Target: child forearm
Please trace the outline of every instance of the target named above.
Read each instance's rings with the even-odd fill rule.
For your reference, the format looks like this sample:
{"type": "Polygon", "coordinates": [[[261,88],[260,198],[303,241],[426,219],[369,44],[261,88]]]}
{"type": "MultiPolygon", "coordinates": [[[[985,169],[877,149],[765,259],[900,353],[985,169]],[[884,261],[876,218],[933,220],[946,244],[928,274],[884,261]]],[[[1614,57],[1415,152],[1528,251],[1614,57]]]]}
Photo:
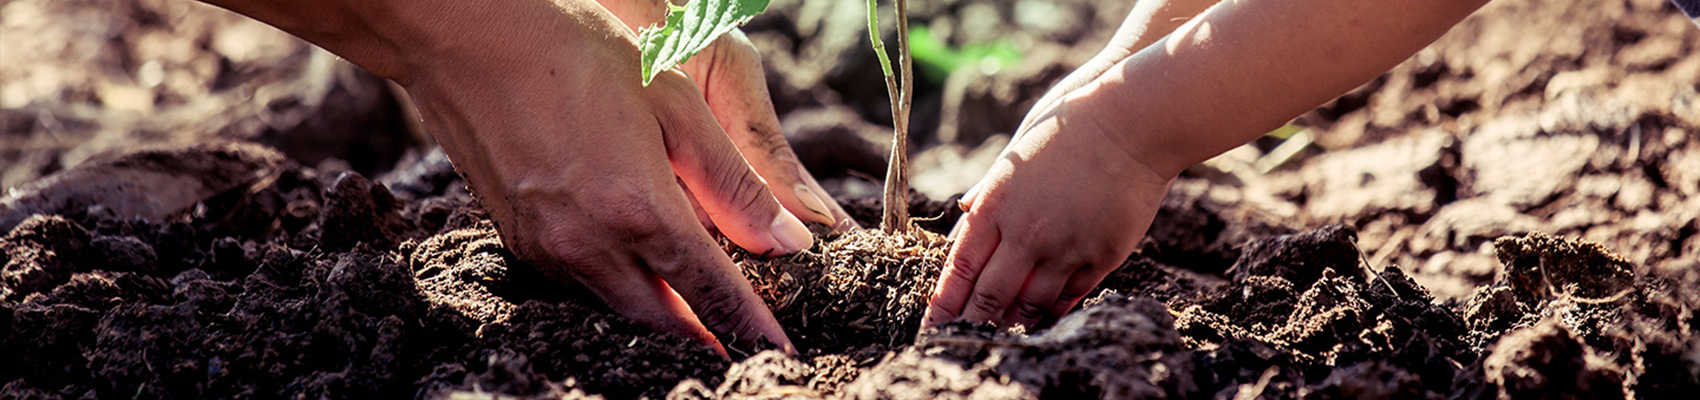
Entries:
{"type": "Polygon", "coordinates": [[[1303,0],[1269,1],[1229,0],[1215,5],[1154,45],[1145,47],[1113,65],[1097,79],[1064,101],[1084,101],[1098,111],[1091,122],[1108,132],[1121,132],[1124,147],[1162,173],[1172,176],[1184,168],[1246,142],[1380,74],[1445,33],[1454,24],[1484,4],[1487,0],[1420,0],[1400,2],[1369,2],[1357,0],[1303,0]]]}
{"type": "Polygon", "coordinates": [[[1117,63],[1139,50],[1157,41],[1220,0],[1143,0],[1137,2],[1115,34],[1100,52],[1065,77],[1034,104],[1035,112],[1029,112],[1017,133],[1025,132],[1036,116],[1044,115],[1046,110],[1056,106],[1062,97],[1096,79],[1117,63]]]}
{"type": "Polygon", "coordinates": [[[1097,58],[1118,61],[1125,58],[1165,37],[1221,0],[1142,0],[1137,3],[1105,49],[1101,51],[1097,58]]]}

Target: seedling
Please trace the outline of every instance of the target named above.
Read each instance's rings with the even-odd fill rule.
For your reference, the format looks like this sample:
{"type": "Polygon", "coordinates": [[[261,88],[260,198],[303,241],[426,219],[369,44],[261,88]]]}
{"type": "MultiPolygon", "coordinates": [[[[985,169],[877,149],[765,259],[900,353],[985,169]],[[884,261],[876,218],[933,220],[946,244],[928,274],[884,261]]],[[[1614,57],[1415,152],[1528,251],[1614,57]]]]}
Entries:
{"type": "Polygon", "coordinates": [[[743,24],[767,8],[770,0],[696,0],[683,7],[667,3],[670,12],[663,25],[640,28],[639,39],[643,84],[647,86],[655,75],[681,64],[704,49],[720,36],[743,24]]]}
{"type": "Polygon", "coordinates": [[[893,141],[884,188],[882,229],[888,233],[906,233],[909,224],[908,207],[907,134],[913,87],[912,62],[908,46],[907,0],[895,0],[899,57],[901,77],[894,75],[880,35],[877,19],[877,0],[868,0],[868,17],[870,38],[884,75],[892,109],[894,130],[893,141]]]}
{"type": "MultiPolygon", "coordinates": [[[[669,14],[663,25],[641,28],[639,38],[643,82],[646,87],[655,75],[684,62],[705,48],[720,36],[745,23],[768,6],[769,0],[695,0],[683,7],[669,3],[669,14]]],[[[867,0],[870,38],[884,75],[892,109],[894,130],[893,143],[884,187],[882,229],[889,233],[906,232],[909,226],[908,205],[907,136],[913,86],[912,62],[909,51],[907,16],[907,0],[895,0],[897,21],[897,42],[901,75],[895,75],[879,31],[877,15],[877,0],[867,0]]]]}

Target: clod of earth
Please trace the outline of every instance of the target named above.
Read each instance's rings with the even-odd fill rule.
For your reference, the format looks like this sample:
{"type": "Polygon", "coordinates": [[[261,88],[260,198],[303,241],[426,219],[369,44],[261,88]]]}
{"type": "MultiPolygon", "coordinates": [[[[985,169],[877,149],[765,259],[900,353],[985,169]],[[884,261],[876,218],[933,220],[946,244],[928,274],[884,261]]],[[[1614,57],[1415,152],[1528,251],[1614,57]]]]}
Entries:
{"type": "MultiPolygon", "coordinates": [[[[789,257],[764,258],[727,246],[800,348],[800,355],[738,353],[734,364],[685,339],[643,327],[611,313],[582,288],[549,283],[503,248],[492,225],[466,194],[439,185],[400,197],[352,172],[327,176],[286,162],[268,179],[220,193],[161,222],[118,215],[109,206],[27,218],[0,239],[0,352],[18,360],[0,366],[4,395],[214,397],[248,394],[351,396],[410,393],[422,398],[482,393],[554,398],[575,396],[721,398],[748,396],[892,398],[977,397],[1203,397],[1268,396],[1471,397],[1568,395],[1662,397],[1691,393],[1700,383],[1700,339],[1692,329],[1700,303],[1700,270],[1655,270],[1629,262],[1597,244],[1536,233],[1494,241],[1503,269],[1465,303],[1439,301],[1397,266],[1368,266],[1354,229],[1340,224],[1287,235],[1263,236],[1237,248],[1223,278],[1136,255],[1101,284],[1102,292],[1051,326],[1022,332],[958,323],[916,334],[934,282],[941,272],[949,241],[924,228],[893,235],[869,229],[820,237],[815,248],[789,257]]],[[[876,216],[877,205],[851,203],[852,214],[876,216]]],[[[1207,212],[1188,204],[1174,204],[1164,212],[1207,212]]],[[[1158,236],[1155,246],[1193,242],[1158,236]]],[[[949,209],[949,204],[921,204],[922,209],[949,209]]]]}
{"type": "Polygon", "coordinates": [[[921,318],[931,296],[931,289],[942,270],[948,247],[947,240],[935,233],[920,229],[910,229],[897,233],[869,230],[857,230],[827,238],[817,247],[790,257],[766,259],[733,249],[736,259],[787,330],[800,351],[814,354],[841,353],[846,350],[869,346],[893,347],[912,342],[920,327],[921,318]]]}
{"type": "MultiPolygon", "coordinates": [[[[330,61],[301,44],[226,23],[160,24],[205,14],[171,2],[69,2],[13,0],[7,9],[42,10],[13,41],[53,51],[19,53],[26,59],[0,68],[26,78],[0,81],[22,108],[0,108],[0,179],[17,186],[0,204],[0,398],[371,398],[663,398],[1183,397],[1188,398],[1689,398],[1700,391],[1700,270],[1693,261],[1700,250],[1700,161],[1697,33],[1665,0],[1610,2],[1499,0],[1421,53],[1361,88],[1301,118],[1324,153],[1252,180],[1207,164],[1176,181],[1142,246],[1085,306],[1053,325],[1018,333],[959,323],[910,337],[943,245],[930,237],[821,237],[809,253],[776,261],[736,254],[803,350],[797,356],[764,351],[730,363],[701,346],[615,316],[581,288],[550,283],[511,256],[440,151],[370,182],[331,163],[306,169],[261,146],[218,144],[79,162],[89,151],[218,137],[267,140],[298,161],[334,155],[375,172],[404,150],[392,135],[367,135],[406,118],[380,106],[345,107],[360,89],[382,94],[377,77],[351,86],[273,67],[330,61]],[[74,113],[106,103],[103,86],[141,92],[156,114],[74,113]],[[95,58],[63,42],[90,18],[107,27],[95,58]],[[156,87],[131,86],[137,63],[163,65],[171,78],[156,87]],[[169,123],[208,103],[224,117],[169,123]],[[324,136],[372,138],[353,148],[318,145],[324,136]],[[277,102],[253,102],[256,89],[285,93],[277,102]],[[300,81],[330,94],[292,93],[300,81]],[[160,48],[189,52],[161,60],[160,48]]],[[[779,2],[745,32],[761,51],[776,109],[799,156],[833,193],[856,193],[858,174],[877,175],[888,167],[890,98],[864,32],[863,3],[779,2]]],[[[993,134],[1015,130],[1027,105],[1106,41],[1131,2],[950,2],[919,4],[911,12],[949,44],[988,43],[1008,35],[1038,51],[998,74],[957,75],[967,85],[939,87],[917,78],[911,124],[919,159],[1001,149],[993,134]]],[[[948,232],[958,207],[911,194],[910,212],[923,229],[948,232]]],[[[846,207],[865,226],[879,225],[878,199],[846,207]]]]}

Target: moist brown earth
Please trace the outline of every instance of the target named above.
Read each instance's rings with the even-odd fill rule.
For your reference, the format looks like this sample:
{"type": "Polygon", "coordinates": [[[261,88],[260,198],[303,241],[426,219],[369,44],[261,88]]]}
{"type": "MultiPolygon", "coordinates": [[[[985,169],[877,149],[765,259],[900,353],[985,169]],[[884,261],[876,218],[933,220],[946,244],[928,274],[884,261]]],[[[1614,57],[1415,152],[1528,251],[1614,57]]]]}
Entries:
{"type": "Polygon", "coordinates": [[[734,352],[731,364],[703,346],[620,319],[580,289],[546,283],[502,247],[490,224],[463,193],[433,194],[405,201],[351,171],[329,177],[286,163],[277,178],[258,188],[245,187],[223,207],[202,206],[163,222],[119,217],[107,206],[25,220],[0,240],[5,256],[1,351],[17,357],[0,371],[6,396],[273,397],[427,397],[484,392],[527,397],[598,395],[616,398],[831,397],[1228,397],[1258,393],[1274,397],[1477,397],[1512,396],[1661,397],[1696,389],[1694,310],[1700,310],[1700,274],[1694,270],[1658,271],[1631,263],[1598,244],[1534,233],[1494,241],[1505,271],[1465,303],[1439,301],[1398,267],[1368,265],[1353,227],[1342,225],[1253,239],[1223,275],[1200,273],[1137,254],[1105,282],[1098,296],[1052,325],[1025,331],[955,323],[914,336],[949,242],[922,228],[897,236],[866,230],[822,235],[818,246],[792,257],[766,258],[731,249],[795,340],[799,354],[734,352]],[[317,204],[309,221],[296,223],[302,203],[317,204]]]}
{"type": "MultiPolygon", "coordinates": [[[[31,61],[55,66],[64,85],[40,92],[37,64],[0,63],[0,182],[7,185],[0,223],[0,398],[962,398],[1686,398],[1700,389],[1700,338],[1693,333],[1700,304],[1700,88],[1700,33],[1664,0],[1612,2],[1499,0],[1384,76],[1298,119],[1314,142],[1290,159],[1273,159],[1282,139],[1266,138],[1188,171],[1175,183],[1140,249],[1080,308],[1049,325],[1016,329],[957,323],[917,333],[926,298],[948,256],[947,233],[960,214],[953,201],[911,196],[918,231],[904,235],[817,232],[817,246],[797,255],[769,259],[726,246],[798,345],[797,355],[729,348],[731,361],[698,344],[624,320],[572,283],[549,282],[507,251],[441,152],[407,147],[394,98],[370,77],[227,13],[198,24],[176,23],[210,11],[188,2],[129,1],[103,15],[87,2],[0,0],[7,15],[69,16],[79,23],[30,24],[32,18],[7,19],[0,42],[25,48],[74,33],[98,51],[24,52],[31,61]],[[162,49],[185,51],[165,60],[164,83],[142,88],[131,74],[162,49]],[[101,149],[129,149],[141,142],[157,149],[96,158],[101,149]]],[[[1131,3],[1093,0],[1044,1],[916,2],[913,17],[952,47],[1010,39],[1025,55],[1016,65],[965,70],[917,82],[917,186],[987,163],[1027,106],[1112,32],[1131,3]]],[[[762,52],[786,134],[804,162],[865,226],[877,226],[879,210],[864,178],[882,173],[887,109],[857,3],[777,1],[745,29],[762,52]]],[[[917,187],[930,196],[964,189],[946,185],[917,187]]]]}

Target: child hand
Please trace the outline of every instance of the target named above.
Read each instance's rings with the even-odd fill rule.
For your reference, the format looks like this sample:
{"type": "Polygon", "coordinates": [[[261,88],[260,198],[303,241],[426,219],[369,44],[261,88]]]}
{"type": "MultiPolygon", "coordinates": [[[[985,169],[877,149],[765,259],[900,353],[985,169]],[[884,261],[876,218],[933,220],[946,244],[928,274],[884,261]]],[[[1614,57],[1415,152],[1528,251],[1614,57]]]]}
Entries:
{"type": "Polygon", "coordinates": [[[966,211],[952,235],[957,239],[924,321],[930,326],[957,319],[1030,326],[1071,309],[1132,253],[1151,222],[1173,177],[1157,173],[1129,142],[1129,131],[1138,127],[1106,125],[1102,113],[1115,111],[1099,107],[1093,84],[1072,90],[1063,86],[1053,107],[1035,107],[1028,123],[962,205],[966,211]]]}

